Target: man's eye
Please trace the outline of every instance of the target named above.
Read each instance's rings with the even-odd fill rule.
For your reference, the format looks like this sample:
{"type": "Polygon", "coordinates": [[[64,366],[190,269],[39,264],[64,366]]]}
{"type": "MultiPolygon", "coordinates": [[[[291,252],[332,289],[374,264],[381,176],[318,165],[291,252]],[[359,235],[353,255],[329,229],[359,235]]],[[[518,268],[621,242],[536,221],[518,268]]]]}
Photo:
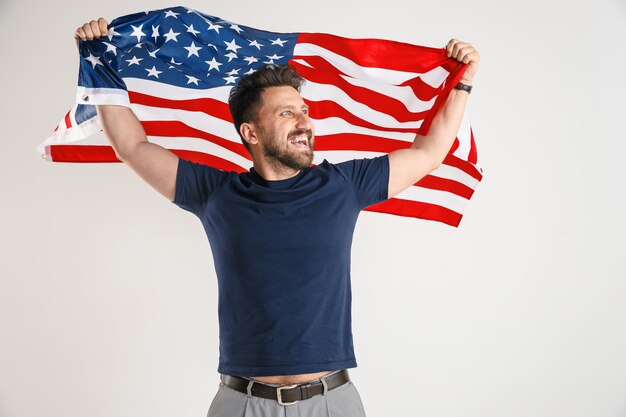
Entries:
{"type": "Polygon", "coordinates": [[[288,110],[281,112],[281,116],[289,117],[292,116],[292,112],[288,110]]]}

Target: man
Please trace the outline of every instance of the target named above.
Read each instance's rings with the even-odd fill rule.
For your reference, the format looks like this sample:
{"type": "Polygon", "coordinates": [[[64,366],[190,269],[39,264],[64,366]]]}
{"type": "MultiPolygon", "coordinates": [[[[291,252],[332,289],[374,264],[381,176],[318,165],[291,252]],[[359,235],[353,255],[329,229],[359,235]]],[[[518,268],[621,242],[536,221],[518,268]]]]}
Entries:
{"type": "MultiPolygon", "coordinates": [[[[298,92],[303,81],[291,67],[266,66],[243,78],[230,92],[229,105],[235,126],[253,161],[252,170],[241,174],[226,172],[180,159],[170,151],[148,141],[140,123],[129,108],[110,105],[96,106],[102,127],[116,154],[150,185],[175,204],[199,216],[208,236],[214,258],[219,287],[220,358],[218,369],[222,382],[209,410],[209,417],[266,416],[365,416],[359,395],[348,376],[347,369],[356,366],[351,331],[350,252],[353,232],[359,212],[364,208],[398,194],[441,164],[458,132],[472,80],[478,68],[479,53],[469,44],[453,39],[445,46],[448,56],[469,64],[458,87],[451,92],[445,104],[433,121],[428,136],[418,135],[410,148],[395,151],[381,157],[331,164],[326,161],[312,168],[315,130],[306,104],[298,92]]],[[[96,39],[107,33],[108,24],[103,18],[81,25],[74,36],[83,40],[96,39]]]]}

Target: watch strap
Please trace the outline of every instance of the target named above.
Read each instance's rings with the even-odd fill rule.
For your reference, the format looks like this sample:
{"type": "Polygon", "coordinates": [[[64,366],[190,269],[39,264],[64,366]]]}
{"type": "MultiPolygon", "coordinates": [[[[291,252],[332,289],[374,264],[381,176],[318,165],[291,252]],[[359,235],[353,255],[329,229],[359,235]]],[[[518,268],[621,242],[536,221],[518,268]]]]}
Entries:
{"type": "Polygon", "coordinates": [[[467,91],[468,94],[471,93],[472,87],[474,86],[470,86],[460,82],[453,88],[465,91],[467,91]]]}

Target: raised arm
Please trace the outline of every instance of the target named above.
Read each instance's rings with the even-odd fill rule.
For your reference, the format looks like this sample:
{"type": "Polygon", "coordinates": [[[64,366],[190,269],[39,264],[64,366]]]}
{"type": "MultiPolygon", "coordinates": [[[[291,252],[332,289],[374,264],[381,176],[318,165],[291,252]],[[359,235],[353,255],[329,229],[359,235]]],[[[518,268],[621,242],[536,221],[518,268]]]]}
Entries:
{"type": "MultiPolygon", "coordinates": [[[[442,107],[434,118],[427,136],[417,135],[410,148],[393,151],[389,154],[390,172],[388,194],[390,198],[412,185],[436,168],[440,166],[451,147],[460,127],[468,96],[467,91],[453,89],[442,107]]],[[[460,81],[464,84],[471,86],[475,74],[477,70],[480,57],[478,52],[472,45],[451,38],[446,47],[447,55],[469,65],[460,81]]]]}
{"type": "Polygon", "coordinates": [[[130,108],[121,106],[105,105],[96,107],[104,132],[116,153],[117,157],[129,166],[146,182],[170,201],[174,201],[178,158],[175,154],[160,146],[147,141],[146,135],[140,123],[130,108]]]}
{"type": "MultiPolygon", "coordinates": [[[[174,201],[178,159],[176,155],[161,146],[148,142],[145,132],[139,121],[131,109],[127,107],[111,105],[98,105],[96,107],[102,127],[106,136],[116,153],[117,157],[133,169],[139,176],[160,193],[171,201],[174,201]]],[[[101,36],[106,34],[108,29],[108,23],[101,17],[98,21],[94,20],[79,27],[75,33],[75,39],[90,40],[97,39],[101,36]]]]}

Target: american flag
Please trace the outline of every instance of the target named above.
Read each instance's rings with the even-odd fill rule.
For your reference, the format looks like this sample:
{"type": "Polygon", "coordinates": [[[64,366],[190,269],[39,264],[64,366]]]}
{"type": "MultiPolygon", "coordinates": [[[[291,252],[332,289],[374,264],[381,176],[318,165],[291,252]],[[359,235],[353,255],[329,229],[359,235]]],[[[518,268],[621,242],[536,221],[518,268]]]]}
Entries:
{"type": "MultiPolygon", "coordinates": [[[[416,134],[426,135],[433,118],[463,74],[466,65],[446,56],[444,48],[432,48],[379,39],[351,39],[320,33],[275,33],[243,26],[181,6],[119,17],[110,23],[108,34],[99,40],[80,43],[80,69],[76,104],[59,123],[52,136],[38,147],[39,154],[50,162],[118,162],[102,132],[96,116],[94,104],[117,104],[131,107],[143,125],[149,140],[171,150],[180,157],[221,169],[242,172],[253,165],[232,123],[227,102],[229,91],[241,77],[268,63],[291,65],[307,80],[301,92],[316,127],[315,165],[325,159],[333,163],[355,158],[372,157],[410,146],[416,134]]],[[[392,199],[367,208],[371,211],[428,219],[458,227],[465,206],[482,177],[471,127],[465,115],[453,147],[440,167],[392,199]]]]}

